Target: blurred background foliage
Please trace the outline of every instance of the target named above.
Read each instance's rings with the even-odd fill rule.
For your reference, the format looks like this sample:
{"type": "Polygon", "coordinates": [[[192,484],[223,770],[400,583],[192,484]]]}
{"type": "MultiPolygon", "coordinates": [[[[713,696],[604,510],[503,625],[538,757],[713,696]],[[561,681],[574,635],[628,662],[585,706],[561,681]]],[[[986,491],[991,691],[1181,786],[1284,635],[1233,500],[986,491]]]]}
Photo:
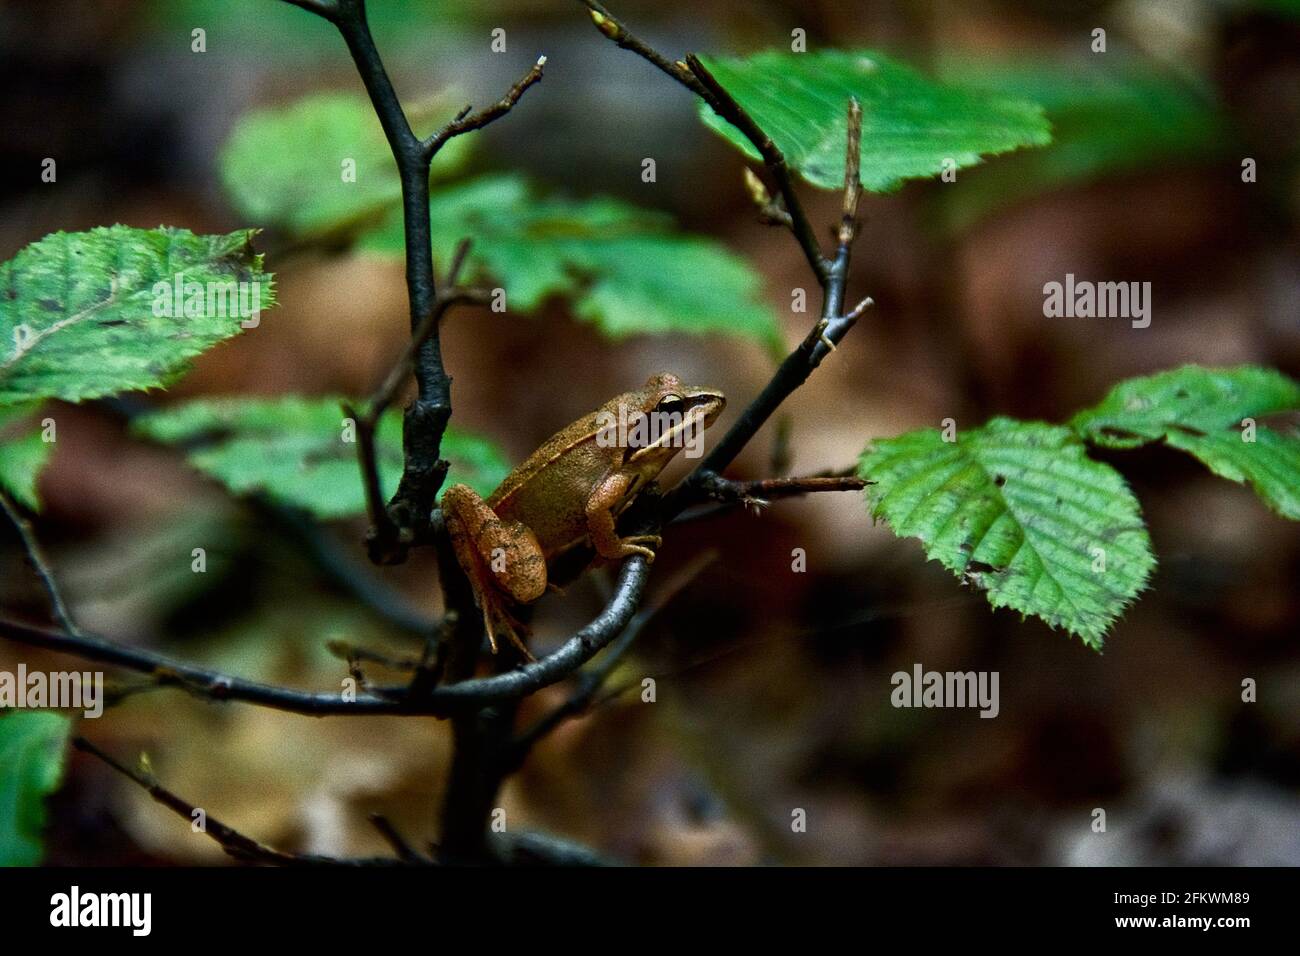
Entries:
{"type": "MultiPolygon", "coordinates": [[[[652,863],[1300,863],[1299,537],[1296,527],[1159,445],[1113,458],[1141,500],[1159,560],[1152,588],[1111,634],[1103,656],[960,588],[914,544],[872,525],[858,496],[825,496],[682,526],[664,548],[660,582],[707,547],[720,557],[653,620],[623,678],[657,677],[655,705],[628,694],[554,734],[502,794],[512,824],[561,832],[628,861],[652,863]],[[889,675],[917,661],[934,670],[998,669],[1002,715],[892,709],[889,675]],[[1090,810],[1107,808],[1110,832],[1092,834],[1090,810]],[[807,549],[808,573],[789,573],[793,547],[807,549]],[[1259,681],[1259,703],[1240,702],[1244,677],[1259,681]],[[808,832],[790,833],[793,807],[808,810],[808,832]]],[[[1292,0],[936,0],[654,3],[629,0],[614,11],[661,50],[726,56],[787,47],[792,29],[806,30],[809,51],[877,49],[929,74],[1042,104],[1055,142],[868,198],[850,289],[877,299],[872,313],[788,406],[792,473],[850,466],[867,440],[952,418],[974,426],[999,413],[1058,421],[1100,400],[1115,380],[1185,364],[1257,364],[1300,372],[1300,11],[1292,0]],[[1042,317],[1042,285],[1065,275],[1154,283],[1153,324],[1042,317]],[[1090,53],[1091,30],[1107,29],[1108,53],[1090,53]],[[1242,159],[1255,159],[1258,182],[1242,183],[1242,159]]],[[[428,556],[379,572],[363,564],[360,521],[305,522],[287,495],[234,498],[209,478],[230,444],[172,447],[136,438],[129,421],[163,406],[185,419],[189,401],[241,395],[362,396],[383,376],[404,341],[407,305],[382,192],[323,227],[301,191],[247,192],[264,177],[308,192],[316,181],[278,136],[274,117],[321,102],[309,144],[354,121],[359,81],[329,26],[273,0],[12,0],[0,7],[0,259],[49,233],[117,222],[216,233],[258,226],[279,302],[258,328],[208,353],[170,393],[81,406],[52,405],[60,440],[40,483],[42,531],[83,626],[262,679],[326,688],[346,673],[329,641],[413,653],[413,630],[439,610],[428,556]],[[59,158],[57,187],[36,180],[43,157],[59,158]],[[206,548],[208,572],[190,573],[192,548],[206,548]],[[190,52],[194,27],[206,29],[207,53],[190,52]]],[[[793,343],[810,318],[791,311],[792,291],[812,284],[788,234],[756,223],[736,152],[698,121],[690,95],[602,37],[572,0],[369,0],[375,35],[406,101],[486,105],[545,53],[547,75],[511,115],[434,164],[440,267],[466,224],[483,237],[472,266],[481,277],[523,283],[518,309],[457,311],[444,333],[459,428],[500,448],[470,462],[519,461],[551,432],[660,369],[724,388],[736,409],[767,379],[776,340],[793,343]],[[685,233],[694,258],[671,275],[660,245],[685,233]],[[648,320],[665,333],[741,330],[745,335],[624,335],[648,320]],[[640,179],[644,157],[658,163],[653,185],[640,179]],[[489,50],[496,27],[506,30],[506,52],[489,50]]],[[[79,730],[120,755],[147,751],[161,780],[229,823],[279,847],[343,854],[384,852],[364,815],[382,810],[408,834],[430,836],[450,746],[435,720],[307,720],[251,707],[215,707],[167,692],[137,695],[79,730]]],[[[49,810],[48,860],[91,863],[220,860],[219,850],[76,753],[49,810]]],[[[542,605],[536,628],[543,648],[595,613],[606,585],[599,572],[542,605]]],[[[42,616],[41,596],[9,538],[0,557],[0,600],[7,613],[42,616]]],[[[738,476],[771,474],[772,428],[737,463],[738,476]]],[[[802,185],[815,223],[836,218],[839,197],[802,185]]],[[[285,451],[273,439],[237,452],[274,470],[285,451]]],[[[0,664],[62,664],[0,643],[0,664]]],[[[528,704],[530,714],[559,699],[557,689],[528,704]]]]}

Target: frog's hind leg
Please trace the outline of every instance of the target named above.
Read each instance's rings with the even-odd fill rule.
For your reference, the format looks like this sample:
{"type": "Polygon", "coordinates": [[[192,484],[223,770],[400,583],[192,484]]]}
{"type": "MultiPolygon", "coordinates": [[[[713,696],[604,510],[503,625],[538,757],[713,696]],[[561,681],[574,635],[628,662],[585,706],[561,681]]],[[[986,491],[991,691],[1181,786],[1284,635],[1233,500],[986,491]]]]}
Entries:
{"type": "Polygon", "coordinates": [[[529,659],[533,659],[518,633],[525,629],[509,612],[507,599],[519,603],[532,603],[546,591],[546,559],[533,532],[524,523],[501,520],[478,494],[465,485],[454,485],[446,490],[442,499],[442,507],[457,560],[469,579],[475,600],[483,612],[485,628],[494,654],[498,650],[497,633],[501,633],[529,659]]]}

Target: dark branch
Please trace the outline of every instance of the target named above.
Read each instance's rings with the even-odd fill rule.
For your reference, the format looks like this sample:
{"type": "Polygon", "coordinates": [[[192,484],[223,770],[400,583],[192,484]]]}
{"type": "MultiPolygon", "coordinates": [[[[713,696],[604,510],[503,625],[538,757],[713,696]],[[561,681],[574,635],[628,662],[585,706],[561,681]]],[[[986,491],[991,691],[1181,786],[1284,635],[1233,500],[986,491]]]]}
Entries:
{"type": "Polygon", "coordinates": [[[528,87],[540,80],[544,57],[496,104],[473,116],[463,113],[426,141],[416,136],[391,83],[369,27],[364,0],[288,0],[335,23],[346,44],[383,129],[399,171],[402,193],[406,276],[412,337],[411,360],[418,393],[406,410],[403,423],[404,468],[398,490],[386,507],[379,507],[381,492],[373,450],[373,424],[368,428],[358,419],[362,439],[359,455],[372,521],[371,554],[377,560],[388,563],[403,560],[410,543],[428,538],[430,515],[449,466],[441,457],[441,443],[452,413],[451,380],[442,361],[439,319],[452,300],[438,296],[433,268],[429,203],[429,167],[434,154],[449,138],[481,127],[508,112],[528,87]]]}
{"type": "MultiPolygon", "coordinates": [[[[825,357],[849,331],[872,301],[868,297],[848,313],[843,313],[853,240],[856,236],[855,220],[861,188],[857,159],[846,161],[845,196],[837,252],[824,287],[822,317],[795,350],[781,363],[773,377],[696,469],[665,497],[662,519],[666,522],[676,515],[697,496],[701,476],[709,472],[720,474],[739,454],[786,398],[802,385],[825,357]]],[[[857,100],[850,98],[847,108],[846,157],[860,154],[861,112],[857,100]]]]}
{"type": "Polygon", "coordinates": [[[569,676],[620,633],[636,611],[647,574],[647,564],[636,556],[623,563],[614,597],[598,616],[549,655],[508,672],[436,687],[420,697],[412,697],[407,686],[377,688],[349,699],[340,691],[324,693],[297,690],[246,680],[89,635],[54,631],[0,618],[0,635],[13,641],[145,673],[161,686],[176,687],[213,702],[239,701],[284,711],[315,716],[392,714],[446,716],[520,698],[569,676]]]}
{"type": "MultiPolygon", "coordinates": [[[[429,163],[395,93],[369,29],[363,0],[344,0],[334,21],[345,41],[385,133],[399,171],[402,192],[406,272],[411,332],[421,329],[434,310],[437,300],[432,255],[429,203],[429,163]]],[[[449,464],[440,458],[441,442],[451,415],[451,382],[442,361],[439,331],[436,323],[419,348],[414,366],[418,394],[406,411],[403,424],[404,470],[398,490],[378,526],[378,534],[401,541],[413,539],[425,526],[449,464]]],[[[374,496],[379,488],[366,473],[367,493],[374,496]]]]}
{"type": "MultiPolygon", "coordinates": [[[[485,304],[491,295],[487,290],[461,287],[457,284],[468,252],[469,240],[462,240],[455,253],[446,285],[435,294],[432,308],[413,331],[398,359],[368,401],[364,411],[359,412],[350,404],[343,404],[343,413],[356,423],[359,464],[362,474],[371,526],[366,540],[371,560],[380,564],[399,563],[405,559],[408,549],[416,540],[414,529],[395,520],[393,506],[384,504],[375,437],[382,416],[399,394],[408,377],[416,368],[417,359],[425,343],[439,331],[442,319],[451,308],[459,304],[485,304]]],[[[411,465],[409,456],[404,471],[404,482],[411,465]]]]}

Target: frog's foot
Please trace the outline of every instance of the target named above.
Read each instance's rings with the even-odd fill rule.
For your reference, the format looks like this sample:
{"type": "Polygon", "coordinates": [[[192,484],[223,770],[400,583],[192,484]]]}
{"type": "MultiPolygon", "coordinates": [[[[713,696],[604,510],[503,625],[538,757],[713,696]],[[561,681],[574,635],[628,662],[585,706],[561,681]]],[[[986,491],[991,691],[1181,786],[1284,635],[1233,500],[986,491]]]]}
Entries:
{"type": "Polygon", "coordinates": [[[663,541],[658,535],[646,534],[621,537],[616,529],[616,516],[611,507],[623,498],[631,488],[630,478],[624,474],[614,474],[598,484],[589,497],[586,508],[588,530],[593,547],[599,556],[607,561],[638,555],[644,557],[648,563],[654,561],[655,551],[649,546],[658,547],[663,541]]]}
{"type": "Polygon", "coordinates": [[[656,556],[655,550],[662,545],[662,537],[657,535],[636,535],[620,539],[618,543],[618,557],[625,557],[639,555],[645,558],[648,563],[653,563],[656,556]]]}
{"type": "Polygon", "coordinates": [[[529,632],[527,627],[511,615],[503,603],[488,597],[489,606],[484,609],[485,628],[492,653],[496,655],[499,651],[498,634],[503,635],[516,650],[530,663],[536,660],[522,638],[521,633],[526,636],[529,632]]]}
{"type": "Polygon", "coordinates": [[[441,504],[455,555],[471,586],[475,602],[483,612],[485,628],[494,654],[498,649],[498,634],[505,637],[528,658],[532,659],[520,635],[527,634],[527,628],[510,614],[510,605],[532,603],[545,592],[547,580],[545,558],[533,532],[521,522],[502,520],[476,492],[464,485],[453,485],[444,492],[441,504]]]}

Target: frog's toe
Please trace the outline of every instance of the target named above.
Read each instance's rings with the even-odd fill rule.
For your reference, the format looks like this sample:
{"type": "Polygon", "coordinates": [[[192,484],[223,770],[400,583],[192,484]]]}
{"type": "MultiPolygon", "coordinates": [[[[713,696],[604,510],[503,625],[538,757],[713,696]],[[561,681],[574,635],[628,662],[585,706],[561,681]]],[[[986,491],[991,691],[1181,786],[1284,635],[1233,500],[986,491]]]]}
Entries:
{"type": "Polygon", "coordinates": [[[653,540],[657,543],[661,543],[659,538],[647,538],[638,539],[625,539],[620,546],[620,556],[627,557],[638,555],[644,557],[647,563],[653,563],[656,555],[654,550],[641,544],[631,543],[638,540],[653,540]]]}

